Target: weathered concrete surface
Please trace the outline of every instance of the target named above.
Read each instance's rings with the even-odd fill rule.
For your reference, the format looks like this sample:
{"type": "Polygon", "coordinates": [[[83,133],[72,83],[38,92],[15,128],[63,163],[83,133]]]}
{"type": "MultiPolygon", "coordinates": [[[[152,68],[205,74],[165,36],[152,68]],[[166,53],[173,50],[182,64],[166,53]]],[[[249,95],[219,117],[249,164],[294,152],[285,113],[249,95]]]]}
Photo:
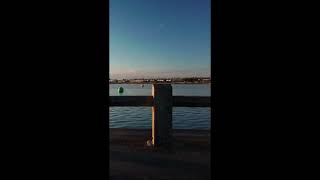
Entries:
{"type": "Polygon", "coordinates": [[[194,130],[186,130],[174,131],[173,135],[174,139],[174,142],[171,150],[155,149],[146,146],[146,141],[151,139],[151,129],[149,130],[110,129],[110,178],[114,180],[120,179],[145,180],[157,180],[174,179],[189,180],[193,179],[202,180],[211,179],[211,172],[210,159],[211,161],[210,131],[194,130]]]}

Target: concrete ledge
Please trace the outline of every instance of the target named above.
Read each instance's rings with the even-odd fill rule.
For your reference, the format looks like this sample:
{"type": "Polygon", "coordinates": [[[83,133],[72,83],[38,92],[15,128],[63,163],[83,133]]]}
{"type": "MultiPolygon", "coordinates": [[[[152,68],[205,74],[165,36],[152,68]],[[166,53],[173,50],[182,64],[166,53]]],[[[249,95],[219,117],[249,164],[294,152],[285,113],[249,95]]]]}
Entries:
{"type": "Polygon", "coordinates": [[[174,130],[173,133],[174,142],[171,151],[158,151],[145,145],[145,142],[151,138],[151,130],[141,129],[110,129],[110,179],[141,179],[145,180],[150,179],[154,180],[157,179],[186,179],[184,180],[193,179],[211,179],[211,161],[210,130],[174,130]]]}

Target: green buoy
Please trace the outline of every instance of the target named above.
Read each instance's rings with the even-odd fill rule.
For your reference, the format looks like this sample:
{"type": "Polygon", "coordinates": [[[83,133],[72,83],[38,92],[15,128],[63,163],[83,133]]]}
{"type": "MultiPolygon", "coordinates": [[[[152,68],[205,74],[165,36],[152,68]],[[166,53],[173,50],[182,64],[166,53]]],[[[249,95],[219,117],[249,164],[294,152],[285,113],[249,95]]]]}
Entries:
{"type": "Polygon", "coordinates": [[[118,93],[120,93],[120,94],[124,92],[124,91],[123,87],[119,87],[118,89],[118,93]]]}

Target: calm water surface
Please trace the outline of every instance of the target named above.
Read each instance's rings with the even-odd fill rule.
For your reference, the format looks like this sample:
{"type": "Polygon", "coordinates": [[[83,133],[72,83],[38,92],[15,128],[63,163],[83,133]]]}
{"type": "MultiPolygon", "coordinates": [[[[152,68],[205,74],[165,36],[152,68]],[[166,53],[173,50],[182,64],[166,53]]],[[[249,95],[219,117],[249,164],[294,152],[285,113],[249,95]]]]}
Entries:
{"type": "MultiPolygon", "coordinates": [[[[150,129],[152,126],[151,122],[152,118],[151,107],[110,107],[109,124],[111,128],[133,128],[150,129]]],[[[211,124],[211,108],[177,107],[173,107],[173,129],[210,129],[211,124]]],[[[152,86],[151,84],[145,84],[143,88],[138,84],[109,84],[110,96],[151,96],[152,86]],[[124,93],[120,95],[117,90],[120,86],[124,88],[124,93]]],[[[180,96],[211,96],[210,84],[195,84],[191,85],[179,84],[173,84],[173,95],[180,96]]]]}

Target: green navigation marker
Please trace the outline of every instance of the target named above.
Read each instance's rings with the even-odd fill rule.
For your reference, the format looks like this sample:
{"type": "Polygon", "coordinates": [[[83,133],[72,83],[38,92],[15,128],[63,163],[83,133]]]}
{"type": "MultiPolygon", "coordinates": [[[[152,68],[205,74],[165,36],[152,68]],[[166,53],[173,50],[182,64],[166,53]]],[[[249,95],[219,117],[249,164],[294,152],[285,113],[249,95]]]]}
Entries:
{"type": "Polygon", "coordinates": [[[124,91],[123,87],[119,87],[118,89],[118,93],[120,93],[120,94],[124,92],[124,91]]]}

